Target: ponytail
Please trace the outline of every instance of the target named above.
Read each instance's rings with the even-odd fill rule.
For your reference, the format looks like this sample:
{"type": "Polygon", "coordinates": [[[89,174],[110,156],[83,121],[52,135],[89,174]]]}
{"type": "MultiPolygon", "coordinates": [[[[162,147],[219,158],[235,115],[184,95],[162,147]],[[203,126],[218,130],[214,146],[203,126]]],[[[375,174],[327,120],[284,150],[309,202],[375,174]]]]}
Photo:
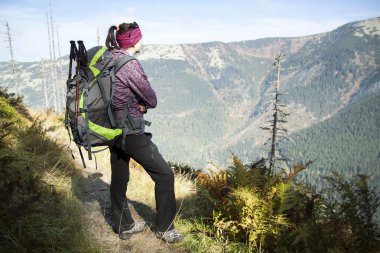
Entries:
{"type": "Polygon", "coordinates": [[[130,24],[126,23],[122,23],[118,27],[114,25],[110,27],[108,33],[105,43],[106,47],[110,50],[115,49],[119,49],[121,48],[116,39],[115,33],[118,34],[122,34],[128,31],[129,29],[130,24]]]}
{"type": "Polygon", "coordinates": [[[115,49],[120,49],[120,47],[117,42],[115,36],[115,32],[117,29],[118,28],[114,25],[110,27],[108,31],[108,35],[107,35],[105,43],[106,47],[110,50],[115,49]]]}

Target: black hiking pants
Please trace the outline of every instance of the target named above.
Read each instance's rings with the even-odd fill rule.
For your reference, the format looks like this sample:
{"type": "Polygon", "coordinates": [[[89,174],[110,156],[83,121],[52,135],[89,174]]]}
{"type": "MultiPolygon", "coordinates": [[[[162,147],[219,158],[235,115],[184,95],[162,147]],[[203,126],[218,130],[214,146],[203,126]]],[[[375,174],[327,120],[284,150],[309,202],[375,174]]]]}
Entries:
{"type": "Polygon", "coordinates": [[[126,137],[125,148],[125,152],[121,148],[121,139],[117,140],[113,146],[110,146],[111,158],[111,169],[112,173],[111,178],[110,192],[111,206],[113,213],[113,220],[115,228],[120,232],[127,230],[133,225],[134,221],[129,210],[126,195],[127,187],[129,179],[129,162],[131,158],[140,163],[155,183],[156,219],[156,229],[163,232],[174,228],[173,222],[176,212],[176,205],[174,189],[174,174],[168,164],[163,158],[155,144],[151,141],[152,135],[147,133],[136,135],[130,135],[126,137]]]}

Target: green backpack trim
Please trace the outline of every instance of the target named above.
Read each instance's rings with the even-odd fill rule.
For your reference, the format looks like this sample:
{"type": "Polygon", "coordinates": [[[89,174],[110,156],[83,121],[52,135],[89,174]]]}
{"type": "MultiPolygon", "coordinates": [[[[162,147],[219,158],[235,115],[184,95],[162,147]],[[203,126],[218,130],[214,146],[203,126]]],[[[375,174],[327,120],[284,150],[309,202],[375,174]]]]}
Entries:
{"type": "MultiPolygon", "coordinates": [[[[122,129],[112,129],[103,127],[94,123],[89,120],[89,126],[90,130],[91,130],[97,134],[102,136],[103,137],[107,140],[111,140],[115,138],[117,136],[122,134],[122,129]]],[[[79,103],[80,108],[83,109],[83,105],[84,101],[83,96],[84,93],[82,93],[79,103]]],[[[86,121],[86,116],[84,112],[83,113],[82,111],[81,115],[86,121]]]]}
{"type": "Polygon", "coordinates": [[[97,62],[100,57],[101,56],[102,56],[107,49],[106,47],[102,47],[94,56],[91,60],[90,65],[89,63],[89,67],[92,72],[94,76],[95,77],[99,75],[101,71],[99,70],[95,67],[94,66],[97,62]]]}

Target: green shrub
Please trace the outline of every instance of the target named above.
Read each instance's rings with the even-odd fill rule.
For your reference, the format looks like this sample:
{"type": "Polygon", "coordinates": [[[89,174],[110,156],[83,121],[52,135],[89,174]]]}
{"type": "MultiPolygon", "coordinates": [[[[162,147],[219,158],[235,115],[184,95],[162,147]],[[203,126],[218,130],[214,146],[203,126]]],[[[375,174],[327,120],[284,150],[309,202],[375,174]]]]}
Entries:
{"type": "Polygon", "coordinates": [[[206,212],[212,212],[212,222],[205,223],[212,232],[210,236],[222,241],[232,243],[245,243],[249,251],[266,252],[376,252],[379,248],[379,230],[374,220],[375,213],[380,204],[379,199],[375,191],[368,186],[368,177],[363,175],[357,175],[350,179],[336,173],[325,179],[330,183],[331,187],[319,193],[314,192],[303,182],[296,182],[297,174],[307,168],[310,163],[302,163],[295,165],[292,169],[270,176],[264,162],[260,161],[249,165],[243,165],[239,159],[233,155],[233,164],[228,170],[209,173],[203,173],[199,175],[198,186],[199,195],[204,205],[207,201],[211,209],[206,212]],[[228,189],[223,195],[222,189],[228,189]]]}

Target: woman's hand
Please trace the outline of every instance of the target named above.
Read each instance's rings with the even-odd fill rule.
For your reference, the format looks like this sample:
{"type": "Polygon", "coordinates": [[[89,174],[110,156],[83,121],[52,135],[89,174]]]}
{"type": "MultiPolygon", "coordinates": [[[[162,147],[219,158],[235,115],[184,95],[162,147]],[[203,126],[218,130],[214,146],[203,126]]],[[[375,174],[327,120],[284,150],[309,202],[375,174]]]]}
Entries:
{"type": "Polygon", "coordinates": [[[138,109],[140,112],[144,114],[147,113],[147,107],[143,104],[139,104],[138,109]]]}

